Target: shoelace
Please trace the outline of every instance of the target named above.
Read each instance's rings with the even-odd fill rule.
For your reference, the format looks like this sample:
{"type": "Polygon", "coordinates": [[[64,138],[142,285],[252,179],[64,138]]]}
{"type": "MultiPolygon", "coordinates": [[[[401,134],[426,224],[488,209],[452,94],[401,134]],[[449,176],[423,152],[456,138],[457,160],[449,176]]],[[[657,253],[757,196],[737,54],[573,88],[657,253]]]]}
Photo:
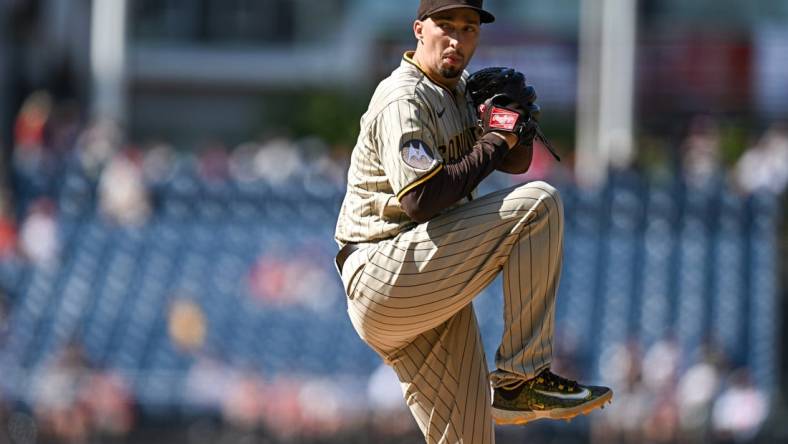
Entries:
{"type": "Polygon", "coordinates": [[[578,385],[576,381],[564,378],[551,372],[548,368],[540,373],[537,377],[532,380],[532,385],[537,382],[540,383],[545,383],[551,387],[556,387],[560,390],[566,389],[570,392],[574,392],[577,388],[578,385]]]}

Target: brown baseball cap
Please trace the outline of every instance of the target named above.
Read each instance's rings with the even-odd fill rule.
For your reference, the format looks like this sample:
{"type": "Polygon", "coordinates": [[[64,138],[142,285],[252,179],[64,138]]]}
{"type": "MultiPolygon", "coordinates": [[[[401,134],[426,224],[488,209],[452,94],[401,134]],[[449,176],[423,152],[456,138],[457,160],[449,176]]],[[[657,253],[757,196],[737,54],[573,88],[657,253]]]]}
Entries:
{"type": "Polygon", "coordinates": [[[418,11],[418,19],[423,20],[438,12],[458,8],[468,8],[476,10],[479,14],[481,23],[490,23],[494,22],[495,18],[492,14],[483,9],[483,0],[421,0],[418,11]]]}

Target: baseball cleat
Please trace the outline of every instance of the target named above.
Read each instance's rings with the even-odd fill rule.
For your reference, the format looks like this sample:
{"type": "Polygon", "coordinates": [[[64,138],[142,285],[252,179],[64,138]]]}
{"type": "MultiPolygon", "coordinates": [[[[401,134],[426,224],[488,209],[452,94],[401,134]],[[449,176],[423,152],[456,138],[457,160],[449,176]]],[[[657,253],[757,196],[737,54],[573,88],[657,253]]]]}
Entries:
{"type": "Polygon", "coordinates": [[[586,415],[595,409],[604,407],[606,403],[612,402],[612,389],[601,386],[585,386],[573,381],[554,374],[547,369],[533,378],[508,387],[495,388],[492,409],[493,420],[499,425],[525,424],[532,421],[545,418],[569,420],[581,414],[586,415]]]}

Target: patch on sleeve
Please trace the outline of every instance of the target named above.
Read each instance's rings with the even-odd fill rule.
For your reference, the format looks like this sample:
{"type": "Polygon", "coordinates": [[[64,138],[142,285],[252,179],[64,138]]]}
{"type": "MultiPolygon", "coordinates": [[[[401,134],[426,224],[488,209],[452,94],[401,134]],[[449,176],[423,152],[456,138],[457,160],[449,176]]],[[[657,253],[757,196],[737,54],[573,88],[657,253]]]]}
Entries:
{"type": "Polygon", "coordinates": [[[422,141],[417,139],[416,139],[408,141],[400,148],[400,153],[403,160],[407,165],[415,169],[422,170],[428,170],[432,166],[435,159],[429,147],[422,141]]]}

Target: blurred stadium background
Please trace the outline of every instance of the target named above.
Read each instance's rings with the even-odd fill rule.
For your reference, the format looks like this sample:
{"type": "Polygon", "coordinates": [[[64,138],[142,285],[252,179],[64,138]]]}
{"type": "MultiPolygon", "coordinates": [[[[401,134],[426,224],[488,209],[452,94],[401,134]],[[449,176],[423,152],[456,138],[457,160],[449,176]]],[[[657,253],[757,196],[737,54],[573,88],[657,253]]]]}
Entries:
{"type": "MultiPolygon", "coordinates": [[[[391,443],[420,441],[393,376],[356,336],[346,316],[342,290],[333,267],[333,230],[358,121],[377,82],[389,73],[412,43],[410,28],[417,1],[329,0],[0,0],[0,442],[137,443],[391,443]]],[[[532,170],[524,176],[493,175],[482,184],[485,191],[532,179],[548,179],[561,190],[567,205],[566,254],[557,312],[557,367],[569,375],[612,385],[616,397],[610,409],[567,423],[542,423],[498,430],[498,442],[689,443],[787,442],[784,345],[786,260],[785,193],[788,176],[788,2],[781,0],[486,0],[499,22],[486,28],[471,69],[504,63],[522,70],[539,91],[545,129],[566,160],[558,165],[538,150],[532,170]]],[[[501,332],[499,281],[474,301],[490,358],[501,332]]]]}

